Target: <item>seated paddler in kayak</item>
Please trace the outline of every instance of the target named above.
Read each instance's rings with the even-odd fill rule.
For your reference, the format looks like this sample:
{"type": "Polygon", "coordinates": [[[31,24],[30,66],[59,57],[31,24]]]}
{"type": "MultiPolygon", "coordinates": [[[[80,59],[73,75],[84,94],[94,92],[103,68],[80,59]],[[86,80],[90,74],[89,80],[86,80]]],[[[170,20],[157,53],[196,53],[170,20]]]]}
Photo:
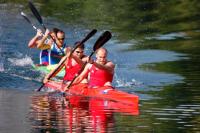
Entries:
{"type": "MultiPolygon", "coordinates": [[[[79,71],[83,65],[87,60],[88,58],[84,53],[84,44],[80,45],[79,46],[80,42],[76,42],[74,47],[78,46],[73,53],[73,54],[70,55],[70,52],[66,52],[69,53],[63,57],[57,66],[57,67],[54,68],[50,73],[46,75],[43,81],[44,84],[48,82],[50,77],[51,75],[51,77],[56,75],[64,66],[65,68],[65,74],[63,78],[63,84],[69,84],[72,79],[73,81],[73,79],[75,76],[79,71]]],[[[88,80],[84,79],[83,78],[82,83],[87,83],[87,81],[88,80]]],[[[66,50],[69,51],[69,49],[66,50]]]]}
{"type": "Polygon", "coordinates": [[[52,32],[48,31],[50,30],[48,28],[43,36],[41,29],[37,30],[37,34],[29,41],[28,47],[32,48],[36,48],[41,49],[40,56],[40,63],[39,65],[47,66],[48,65],[53,65],[59,63],[59,62],[64,55],[65,53],[66,44],[64,40],[65,38],[65,33],[61,30],[57,28],[54,28],[52,32]],[[48,39],[48,36],[50,36],[53,38],[48,39]]]}
{"type": "MultiPolygon", "coordinates": [[[[108,53],[106,49],[104,48],[99,48],[96,52],[96,61],[90,60],[89,61],[80,75],[76,78],[72,84],[73,85],[81,83],[83,79],[87,78],[88,80],[88,87],[93,88],[95,88],[105,86],[112,86],[112,82],[114,74],[114,70],[115,66],[113,62],[107,60],[107,55],[108,53]]],[[[65,90],[69,89],[66,86],[65,90]]]]}

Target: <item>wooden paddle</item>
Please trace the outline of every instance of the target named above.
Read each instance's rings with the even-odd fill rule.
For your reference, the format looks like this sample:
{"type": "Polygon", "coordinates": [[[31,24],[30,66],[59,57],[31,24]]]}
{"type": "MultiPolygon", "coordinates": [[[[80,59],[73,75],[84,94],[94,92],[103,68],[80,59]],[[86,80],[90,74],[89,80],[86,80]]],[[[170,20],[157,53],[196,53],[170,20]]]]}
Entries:
{"type": "MultiPolygon", "coordinates": [[[[74,47],[70,54],[71,55],[76,49],[82,45],[96,33],[97,31],[98,30],[94,29],[88,34],[87,35],[78,45],[76,45],[75,49],[74,47]]],[[[65,59],[61,61],[63,62],[61,62],[59,67],[49,76],[48,80],[50,80],[54,75],[55,77],[55,72],[56,74],[59,69],[60,71],[60,68],[64,65],[65,61],[69,58],[65,58],[65,59]]],[[[40,88],[39,88],[35,91],[40,91],[44,86],[46,84],[43,83],[40,88]]]]}
{"type": "MultiPolygon", "coordinates": [[[[31,1],[27,2],[29,3],[29,6],[32,12],[41,25],[44,29],[46,31],[47,28],[46,27],[43,22],[42,18],[38,11],[31,1]]],[[[65,54],[61,49],[60,46],[59,48],[56,42],[51,35],[49,35],[52,39],[55,44],[56,44],[60,51],[61,51],[62,55],[66,55],[65,54]]]]}
{"type": "MultiPolygon", "coordinates": [[[[93,47],[93,50],[89,57],[89,59],[90,59],[97,49],[98,49],[104,45],[112,36],[110,32],[109,31],[105,31],[98,39],[95,43],[93,47]]],[[[79,71],[75,76],[70,83],[67,88],[69,89],[74,81],[81,73],[84,69],[87,63],[88,62],[85,62],[79,71]]]]}

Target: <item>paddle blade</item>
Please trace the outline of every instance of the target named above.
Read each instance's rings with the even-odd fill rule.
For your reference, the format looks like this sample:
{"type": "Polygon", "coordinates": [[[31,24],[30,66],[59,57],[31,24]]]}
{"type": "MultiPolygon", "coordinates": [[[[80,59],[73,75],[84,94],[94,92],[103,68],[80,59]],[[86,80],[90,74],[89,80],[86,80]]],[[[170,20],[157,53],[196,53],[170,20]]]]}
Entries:
{"type": "Polygon", "coordinates": [[[32,12],[39,22],[43,27],[46,31],[46,28],[43,23],[41,16],[36,8],[31,1],[27,2],[29,3],[29,6],[32,12]]]}
{"type": "Polygon", "coordinates": [[[24,12],[21,12],[22,17],[29,23],[30,23],[35,30],[37,30],[37,29],[31,22],[27,16],[24,12]]]}
{"type": "Polygon", "coordinates": [[[21,12],[21,14],[28,23],[32,24],[30,20],[28,18],[24,12],[21,12]]]}
{"type": "Polygon", "coordinates": [[[83,42],[85,42],[93,36],[97,31],[98,30],[94,29],[89,33],[88,33],[86,37],[77,45],[75,47],[72,51],[71,53],[72,53],[79,47],[85,43],[83,42]]]}
{"type": "Polygon", "coordinates": [[[93,47],[93,51],[95,51],[99,48],[103,46],[112,36],[112,35],[109,31],[105,31],[98,39],[95,43],[95,45],[93,47]]]}

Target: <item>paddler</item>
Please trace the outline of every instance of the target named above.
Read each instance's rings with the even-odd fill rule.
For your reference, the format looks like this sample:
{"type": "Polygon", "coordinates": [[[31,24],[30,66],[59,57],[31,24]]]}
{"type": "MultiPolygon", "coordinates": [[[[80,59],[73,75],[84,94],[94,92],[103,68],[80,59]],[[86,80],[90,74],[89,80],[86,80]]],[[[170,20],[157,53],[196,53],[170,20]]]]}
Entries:
{"type": "MultiPolygon", "coordinates": [[[[112,86],[112,82],[113,78],[115,65],[114,64],[112,61],[107,60],[107,53],[108,53],[106,49],[104,48],[99,48],[96,52],[96,60],[94,61],[91,59],[82,72],[74,81],[72,85],[80,83],[83,79],[87,78],[88,80],[88,86],[92,88],[95,88],[103,86],[112,86]]],[[[66,86],[65,90],[68,89],[66,86]]]]}
{"type": "Polygon", "coordinates": [[[54,28],[52,32],[48,31],[50,30],[48,28],[43,36],[42,34],[42,31],[39,29],[36,34],[29,42],[28,46],[31,48],[36,48],[41,49],[40,56],[40,65],[53,65],[59,63],[59,62],[64,55],[65,53],[66,43],[64,41],[65,37],[65,33],[61,30],[57,28],[54,28]],[[51,34],[52,38],[48,39],[49,34],[50,36],[51,34]]]}
{"type": "MultiPolygon", "coordinates": [[[[63,83],[65,84],[69,84],[70,82],[75,76],[79,71],[83,65],[88,59],[88,58],[84,53],[84,44],[80,45],[79,46],[80,42],[76,42],[74,47],[78,46],[75,50],[71,56],[70,57],[70,52],[67,52],[68,54],[62,58],[62,59],[57,66],[57,67],[54,68],[50,73],[46,75],[43,81],[44,84],[48,82],[49,77],[54,73],[53,77],[54,76],[65,66],[65,74],[63,78],[63,83]],[[65,61],[63,64],[62,62],[65,60],[65,61]],[[56,74],[55,72],[56,70],[56,74]],[[67,58],[69,59],[66,59],[67,58]]],[[[83,82],[81,83],[87,83],[87,80],[85,79],[81,81],[83,82]]],[[[67,50],[69,50],[68,48],[67,50]]]]}

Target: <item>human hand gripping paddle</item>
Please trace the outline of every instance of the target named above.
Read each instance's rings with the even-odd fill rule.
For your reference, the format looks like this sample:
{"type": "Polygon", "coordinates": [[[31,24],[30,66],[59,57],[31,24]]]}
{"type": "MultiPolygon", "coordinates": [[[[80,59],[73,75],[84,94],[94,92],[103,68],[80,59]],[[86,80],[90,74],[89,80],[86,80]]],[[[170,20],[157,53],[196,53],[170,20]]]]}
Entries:
{"type": "MultiPolygon", "coordinates": [[[[32,12],[41,25],[44,29],[46,31],[47,28],[46,27],[43,22],[42,18],[38,11],[31,1],[27,2],[29,3],[29,6],[32,12]]],[[[52,39],[54,43],[56,44],[60,51],[61,51],[62,55],[66,55],[65,54],[57,44],[55,40],[56,39],[53,39],[54,38],[50,35],[49,35],[52,39]]]]}
{"type": "MultiPolygon", "coordinates": [[[[76,49],[82,45],[96,33],[97,31],[98,30],[94,29],[88,34],[87,35],[78,45],[76,45],[75,49],[74,47],[72,51],[71,51],[69,56],[71,56],[71,55],[76,49]]],[[[53,73],[50,74],[48,80],[49,80],[54,76],[56,76],[54,75],[58,72],[57,71],[61,70],[61,68],[65,62],[68,58],[64,58],[66,59],[62,60],[62,62],[60,62],[60,64],[53,73]]],[[[43,83],[40,88],[39,88],[35,91],[40,91],[44,86],[46,84],[43,83]]]]}
{"type": "MultiPolygon", "coordinates": [[[[97,49],[98,49],[104,45],[112,36],[110,32],[109,31],[105,31],[98,39],[95,43],[93,47],[93,50],[89,57],[89,59],[90,59],[97,49]]],[[[75,76],[67,87],[69,90],[74,81],[81,73],[84,69],[87,63],[88,62],[85,62],[79,71],[75,76]]]]}
{"type": "MultiPolygon", "coordinates": [[[[38,29],[30,20],[25,13],[21,11],[21,15],[30,25],[31,23],[32,28],[37,31],[41,29],[38,29]]],[[[44,36],[43,32],[42,34],[41,32],[42,36],[44,36]]]]}

